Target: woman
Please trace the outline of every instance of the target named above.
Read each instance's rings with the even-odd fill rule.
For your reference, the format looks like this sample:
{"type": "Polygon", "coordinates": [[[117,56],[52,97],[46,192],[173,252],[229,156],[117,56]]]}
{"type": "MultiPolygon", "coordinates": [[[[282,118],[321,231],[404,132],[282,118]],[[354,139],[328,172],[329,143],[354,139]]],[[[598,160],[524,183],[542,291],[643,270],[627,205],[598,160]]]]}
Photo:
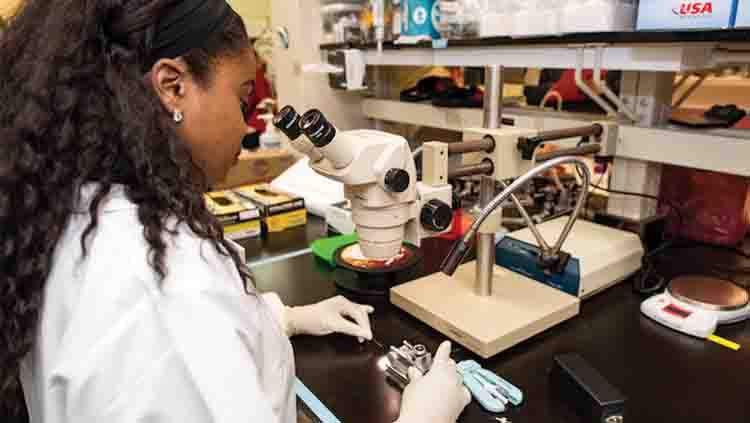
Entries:
{"type": "MultiPolygon", "coordinates": [[[[0,322],[0,397],[5,409],[21,409],[24,401],[16,395],[21,381],[31,422],[293,422],[295,418],[291,345],[286,336],[339,332],[370,340],[369,309],[338,298],[307,307],[285,308],[275,295],[258,296],[238,252],[223,238],[221,227],[205,208],[201,193],[223,177],[236,159],[246,127],[240,108],[255,69],[243,23],[224,0],[27,0],[0,41],[0,322]]],[[[400,422],[453,422],[468,400],[443,344],[433,371],[411,384],[405,393],[400,422]]]]}

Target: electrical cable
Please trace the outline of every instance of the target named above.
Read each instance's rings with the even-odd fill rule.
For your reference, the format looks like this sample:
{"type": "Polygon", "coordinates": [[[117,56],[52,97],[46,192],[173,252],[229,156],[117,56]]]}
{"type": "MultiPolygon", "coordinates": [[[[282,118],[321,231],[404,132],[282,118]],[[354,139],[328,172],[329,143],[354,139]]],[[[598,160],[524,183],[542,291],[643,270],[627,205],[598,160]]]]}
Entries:
{"type": "MultiPolygon", "coordinates": [[[[655,257],[667,249],[672,247],[675,243],[675,239],[666,239],[662,245],[649,252],[642,257],[642,262],[641,271],[635,276],[633,288],[635,292],[644,295],[650,295],[660,291],[665,287],[667,282],[665,278],[655,274],[655,257]]],[[[594,188],[608,193],[650,199],[659,202],[659,198],[652,195],[611,189],[600,186],[601,178],[599,182],[590,184],[594,188]]],[[[679,207],[670,202],[664,202],[678,216],[678,229],[682,227],[683,223],[683,216],[679,207]]],[[[605,163],[602,177],[606,174],[609,163],[605,163]]]]}
{"type": "MultiPolygon", "coordinates": [[[[729,247],[679,239],[677,234],[674,238],[663,240],[663,244],[644,255],[642,259],[642,268],[634,281],[634,290],[638,293],[644,295],[651,295],[660,291],[666,286],[667,282],[665,278],[655,273],[655,260],[658,255],[669,249],[684,248],[696,248],[703,247],[717,249],[730,252],[746,259],[750,259],[750,254],[736,247],[729,247]]],[[[679,234],[680,230],[685,223],[684,216],[680,208],[673,203],[652,195],[610,189],[600,186],[601,180],[606,172],[608,164],[606,162],[604,172],[597,182],[590,185],[594,188],[609,193],[650,199],[656,201],[663,201],[674,212],[678,219],[678,225],[674,233],[679,234]]],[[[713,270],[728,272],[750,273],[750,268],[734,268],[714,267],[713,270]]],[[[588,204],[585,210],[588,210],[588,204]]]]}
{"type": "MultiPolygon", "coordinates": [[[[658,202],[661,201],[659,197],[647,194],[623,191],[606,188],[599,185],[601,179],[595,183],[591,183],[591,186],[596,189],[609,193],[643,198],[650,199],[658,202]]],[[[679,221],[678,228],[675,232],[679,233],[684,221],[681,209],[673,203],[668,201],[663,202],[676,214],[679,221]]],[[[608,169],[609,163],[604,163],[604,168],[602,173],[602,177],[605,175],[608,169]]]]}
{"type": "MultiPolygon", "coordinates": [[[[675,240],[666,239],[662,245],[643,255],[641,262],[641,269],[634,278],[633,285],[633,290],[639,294],[649,296],[661,291],[666,287],[667,281],[665,277],[658,275],[655,271],[655,263],[657,255],[674,246],[675,240]]],[[[616,194],[632,196],[660,201],[657,197],[645,194],[627,192],[623,191],[607,189],[597,185],[593,185],[595,189],[599,189],[603,191],[616,194]]],[[[683,223],[683,218],[679,208],[670,203],[666,203],[675,213],[678,218],[678,228],[682,227],[683,223]]]]}
{"type": "MultiPolygon", "coordinates": [[[[652,195],[630,192],[615,190],[607,188],[602,187],[597,184],[590,184],[593,188],[610,193],[615,194],[638,197],[649,199],[659,202],[661,200],[657,197],[652,195]]],[[[678,228],[681,228],[683,223],[683,216],[679,207],[670,202],[664,202],[668,207],[674,211],[678,218],[679,224],[678,228]]]]}
{"type": "MultiPolygon", "coordinates": [[[[604,163],[604,172],[596,183],[591,183],[593,189],[615,194],[644,198],[656,201],[661,201],[668,206],[678,219],[678,224],[673,238],[662,238],[662,244],[642,256],[641,271],[634,277],[633,286],[634,291],[639,294],[649,296],[659,292],[665,288],[668,282],[666,278],[656,273],[656,260],[659,255],[670,249],[683,248],[694,248],[705,247],[727,251],[746,259],[750,259],[750,254],[737,247],[728,247],[679,239],[679,233],[685,223],[685,218],[680,207],[671,202],[652,195],[617,190],[601,187],[601,181],[607,172],[608,163],[604,163]]],[[[750,273],[750,268],[735,268],[715,267],[711,269],[715,272],[738,273],[750,273]]],[[[724,278],[736,282],[734,278],[729,277],[724,278]]],[[[588,199],[584,211],[588,211],[588,199]]],[[[576,170],[580,175],[580,171],[576,166],[576,170]]]]}
{"type": "MultiPolygon", "coordinates": [[[[584,213],[587,217],[588,215],[589,205],[589,201],[591,197],[591,195],[587,195],[586,200],[586,202],[584,206],[584,213]]],[[[607,172],[603,173],[602,173],[596,183],[591,184],[591,186],[599,186],[599,185],[602,181],[606,173],[607,172]]]]}

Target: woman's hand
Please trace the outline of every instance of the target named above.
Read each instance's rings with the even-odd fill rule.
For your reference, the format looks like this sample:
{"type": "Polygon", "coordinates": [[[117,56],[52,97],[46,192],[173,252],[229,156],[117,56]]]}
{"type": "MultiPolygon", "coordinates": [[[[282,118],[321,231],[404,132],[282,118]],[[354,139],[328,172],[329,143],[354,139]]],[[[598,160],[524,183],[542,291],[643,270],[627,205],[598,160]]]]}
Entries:
{"type": "Polygon", "coordinates": [[[359,342],[372,339],[372,332],[368,315],[375,310],[371,306],[355,304],[342,296],[338,296],[313,305],[298,307],[286,307],[284,315],[287,334],[291,336],[304,334],[309,335],[322,336],[334,333],[339,333],[358,338],[359,342]]]}
{"type": "Polygon", "coordinates": [[[456,364],[450,357],[451,343],[447,341],[439,346],[430,370],[424,376],[414,367],[409,369],[410,384],[403,391],[401,413],[396,423],[455,423],[458,417],[471,400],[470,392],[463,386],[463,381],[456,368],[456,364]]]}

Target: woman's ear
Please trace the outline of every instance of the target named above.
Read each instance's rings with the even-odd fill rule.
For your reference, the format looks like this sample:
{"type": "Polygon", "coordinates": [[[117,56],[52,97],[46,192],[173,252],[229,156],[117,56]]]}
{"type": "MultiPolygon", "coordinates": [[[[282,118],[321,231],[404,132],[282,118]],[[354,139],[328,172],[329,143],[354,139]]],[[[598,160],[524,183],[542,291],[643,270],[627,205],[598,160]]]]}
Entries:
{"type": "Polygon", "coordinates": [[[151,84],[162,103],[169,113],[182,109],[181,104],[184,99],[186,91],[186,84],[188,76],[188,68],[186,63],[180,59],[161,59],[153,65],[150,74],[151,84]]]}

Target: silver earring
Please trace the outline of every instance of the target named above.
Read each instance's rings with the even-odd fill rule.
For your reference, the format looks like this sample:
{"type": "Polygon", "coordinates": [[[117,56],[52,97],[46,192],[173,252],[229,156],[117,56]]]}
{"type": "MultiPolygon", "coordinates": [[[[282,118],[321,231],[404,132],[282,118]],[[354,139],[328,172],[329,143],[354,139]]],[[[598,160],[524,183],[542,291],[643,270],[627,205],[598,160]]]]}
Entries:
{"type": "Polygon", "coordinates": [[[175,110],[173,114],[173,118],[174,122],[179,124],[180,123],[183,121],[184,117],[182,112],[178,110],[175,110]]]}

